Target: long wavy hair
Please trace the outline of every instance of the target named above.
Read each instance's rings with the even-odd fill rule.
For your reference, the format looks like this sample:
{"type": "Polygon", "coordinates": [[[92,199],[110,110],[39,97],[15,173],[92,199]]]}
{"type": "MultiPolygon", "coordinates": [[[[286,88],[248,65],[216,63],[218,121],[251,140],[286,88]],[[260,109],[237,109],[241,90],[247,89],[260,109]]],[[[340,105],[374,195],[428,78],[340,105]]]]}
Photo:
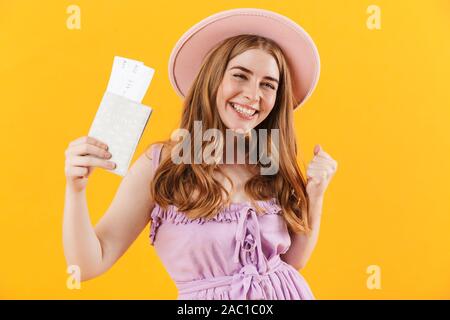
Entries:
{"type": "MultiPolygon", "coordinates": [[[[180,128],[190,133],[190,137],[194,137],[194,121],[201,121],[202,132],[213,127],[224,133],[226,128],[217,111],[216,100],[218,89],[223,78],[229,61],[249,49],[261,49],[273,56],[277,63],[280,74],[280,79],[275,104],[271,112],[254,130],[267,129],[267,141],[272,161],[279,161],[279,170],[274,175],[261,175],[258,170],[264,166],[259,159],[256,164],[249,166],[253,176],[246,182],[244,189],[246,194],[251,200],[258,214],[262,214],[262,210],[254,200],[269,200],[275,197],[282,210],[282,214],[290,231],[310,233],[308,214],[308,197],[306,191],[306,180],[297,162],[297,146],[293,122],[293,109],[298,102],[294,98],[289,67],[281,49],[274,41],[257,35],[240,35],[226,39],[213,48],[206,56],[198,73],[184,100],[180,128]],[[273,145],[271,129],[279,129],[279,143],[273,145]]],[[[222,208],[230,203],[230,195],[221,183],[213,175],[214,171],[220,173],[233,184],[230,178],[225,174],[217,163],[209,164],[204,162],[197,164],[192,161],[188,164],[182,163],[174,163],[170,156],[161,160],[150,186],[151,195],[155,202],[164,209],[173,204],[190,219],[202,218],[209,219],[214,217],[222,208]]],[[[160,143],[171,152],[174,147],[182,144],[171,139],[153,143],[160,143]]],[[[191,155],[194,155],[194,146],[191,142],[191,155]]],[[[204,149],[206,142],[200,137],[204,149]]],[[[213,143],[218,143],[216,139],[213,143]]]]}

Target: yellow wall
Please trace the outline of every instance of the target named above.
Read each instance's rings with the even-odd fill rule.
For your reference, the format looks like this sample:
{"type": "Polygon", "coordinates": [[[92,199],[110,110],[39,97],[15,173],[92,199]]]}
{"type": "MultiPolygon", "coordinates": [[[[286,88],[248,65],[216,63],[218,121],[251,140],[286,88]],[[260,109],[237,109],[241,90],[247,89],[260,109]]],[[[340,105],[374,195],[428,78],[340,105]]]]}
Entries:
{"type": "MultiPolygon", "coordinates": [[[[314,144],[319,143],[339,162],[339,169],[326,194],[323,222],[318,245],[308,265],[302,272],[318,299],[450,298],[450,210],[448,181],[450,177],[450,94],[449,85],[450,63],[450,3],[446,0],[420,1],[165,1],[76,0],[72,1],[0,1],[0,101],[1,163],[2,178],[0,197],[0,298],[118,298],[175,299],[177,290],[148,241],[148,227],[114,267],[101,277],[82,283],[81,290],[69,290],[66,286],[67,275],[62,246],[62,219],[64,199],[64,151],[70,140],[87,133],[107,84],[114,54],[140,60],[157,70],[144,103],[155,109],[133,160],[153,141],[168,137],[178,123],[182,104],[170,85],[167,72],[168,57],[175,42],[189,27],[203,18],[218,11],[239,7],[259,7],[285,14],[304,26],[317,43],[322,63],[321,79],[314,95],[295,116],[297,135],[305,162],[311,159],[314,144]],[[66,7],[76,3],[81,9],[81,30],[68,30],[66,7]],[[381,30],[368,30],[366,8],[373,3],[381,8],[381,30]],[[370,264],[381,267],[381,290],[369,290],[366,284],[370,264]]],[[[121,180],[119,176],[97,169],[88,184],[88,201],[93,223],[97,221],[108,207],[121,180]]]]}

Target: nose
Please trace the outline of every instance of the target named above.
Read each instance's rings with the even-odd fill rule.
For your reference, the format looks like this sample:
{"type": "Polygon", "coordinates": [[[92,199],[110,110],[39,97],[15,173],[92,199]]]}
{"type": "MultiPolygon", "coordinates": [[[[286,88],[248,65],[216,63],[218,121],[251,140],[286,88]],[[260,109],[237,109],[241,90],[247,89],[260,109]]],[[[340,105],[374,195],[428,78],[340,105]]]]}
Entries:
{"type": "Polygon", "coordinates": [[[259,100],[259,93],[260,95],[259,88],[257,82],[250,82],[249,80],[248,84],[246,84],[243,93],[244,91],[244,97],[248,100],[248,104],[257,103],[259,100]]]}

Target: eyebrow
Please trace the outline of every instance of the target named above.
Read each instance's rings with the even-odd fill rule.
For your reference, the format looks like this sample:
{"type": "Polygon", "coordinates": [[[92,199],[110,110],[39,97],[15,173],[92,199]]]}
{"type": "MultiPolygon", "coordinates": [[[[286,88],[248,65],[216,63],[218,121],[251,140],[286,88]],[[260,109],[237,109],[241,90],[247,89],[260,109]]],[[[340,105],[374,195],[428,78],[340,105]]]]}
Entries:
{"type": "MultiPolygon", "coordinates": [[[[239,69],[252,75],[253,75],[253,72],[250,70],[242,66],[233,66],[235,67],[231,67],[229,70],[235,69],[239,69]]],[[[278,85],[279,81],[278,80],[274,78],[269,76],[265,76],[264,79],[266,79],[276,82],[278,85]]]]}

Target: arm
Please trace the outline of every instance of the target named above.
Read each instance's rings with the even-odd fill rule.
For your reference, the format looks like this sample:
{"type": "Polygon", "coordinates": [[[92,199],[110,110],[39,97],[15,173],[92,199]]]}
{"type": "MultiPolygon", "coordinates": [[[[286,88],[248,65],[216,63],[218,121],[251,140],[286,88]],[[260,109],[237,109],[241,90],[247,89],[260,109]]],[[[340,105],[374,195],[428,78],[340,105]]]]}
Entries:
{"type": "Polygon", "coordinates": [[[325,192],[329,184],[337,169],[337,162],[317,144],[314,149],[314,156],[308,167],[307,171],[308,181],[306,187],[306,191],[308,195],[308,203],[309,207],[308,214],[311,231],[309,235],[303,234],[291,234],[291,246],[288,250],[282,257],[283,260],[298,269],[304,268],[310,257],[316,245],[318,238],[322,214],[323,201],[325,192]]]}
{"type": "Polygon", "coordinates": [[[311,231],[309,235],[303,234],[291,234],[291,246],[285,254],[281,256],[282,260],[291,265],[298,270],[304,268],[306,264],[310,258],[318,240],[320,226],[322,213],[323,197],[315,200],[310,201],[310,212],[309,214],[311,231]]]}
{"type": "Polygon", "coordinates": [[[66,184],[66,190],[63,227],[63,239],[65,259],[68,265],[78,265],[81,270],[81,280],[85,281],[95,277],[107,271],[124,253],[146,226],[150,219],[150,213],[154,203],[149,194],[150,192],[149,186],[154,174],[153,162],[143,153],[135,162],[123,179],[109,208],[94,228],[91,223],[87,206],[85,190],[77,191],[66,184]]]}

